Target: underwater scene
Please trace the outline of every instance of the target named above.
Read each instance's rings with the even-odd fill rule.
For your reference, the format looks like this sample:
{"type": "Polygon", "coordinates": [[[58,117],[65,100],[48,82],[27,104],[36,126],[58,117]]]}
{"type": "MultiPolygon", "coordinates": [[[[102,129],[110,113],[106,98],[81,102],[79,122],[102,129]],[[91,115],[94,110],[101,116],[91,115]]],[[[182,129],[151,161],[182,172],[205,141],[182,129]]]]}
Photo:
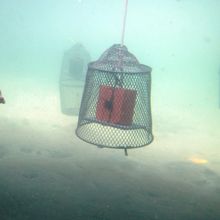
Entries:
{"type": "Polygon", "coordinates": [[[62,0],[0,0],[0,196],[0,220],[199,220],[220,220],[220,215],[220,12],[220,0],[153,0],[62,0]]]}

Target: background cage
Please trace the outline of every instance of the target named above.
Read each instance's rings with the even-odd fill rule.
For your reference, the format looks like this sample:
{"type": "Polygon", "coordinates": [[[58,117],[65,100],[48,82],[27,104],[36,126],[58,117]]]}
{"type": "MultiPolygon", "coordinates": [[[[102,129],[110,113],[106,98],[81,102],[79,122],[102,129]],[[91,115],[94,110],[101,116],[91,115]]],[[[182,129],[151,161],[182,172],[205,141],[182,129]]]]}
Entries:
{"type": "Polygon", "coordinates": [[[151,143],[153,139],[152,130],[151,105],[150,103],[151,91],[151,68],[145,65],[140,64],[133,54],[130,53],[125,46],[116,44],[104,52],[98,61],[89,63],[80,110],[76,134],[79,138],[87,142],[101,147],[120,148],[126,149],[129,148],[141,147],[151,143]]]}
{"type": "Polygon", "coordinates": [[[88,52],[81,43],[77,43],[69,50],[65,52],[63,58],[60,78],[59,82],[60,92],[60,99],[61,109],[62,113],[69,115],[78,115],[82,96],[85,77],[87,69],[87,66],[90,61],[90,56],[88,52]]]}

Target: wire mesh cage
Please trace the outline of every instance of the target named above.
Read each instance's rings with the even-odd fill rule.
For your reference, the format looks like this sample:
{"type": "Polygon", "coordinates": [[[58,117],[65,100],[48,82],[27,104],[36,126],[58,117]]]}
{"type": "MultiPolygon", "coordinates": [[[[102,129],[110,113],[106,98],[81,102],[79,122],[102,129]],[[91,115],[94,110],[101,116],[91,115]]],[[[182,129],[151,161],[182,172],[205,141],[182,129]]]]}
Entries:
{"type": "Polygon", "coordinates": [[[149,144],[153,141],[152,128],[151,105],[150,101],[151,93],[151,68],[145,65],[140,64],[133,54],[130,53],[125,46],[115,44],[102,54],[98,61],[89,63],[80,110],[76,131],[76,135],[81,139],[87,142],[101,147],[120,148],[126,149],[129,148],[141,147],[149,144]]]}
{"type": "Polygon", "coordinates": [[[78,115],[83,91],[85,77],[87,69],[87,66],[90,61],[90,56],[89,54],[82,44],[78,43],[77,43],[69,50],[64,53],[59,83],[60,91],[60,101],[62,114],[63,113],[67,115],[78,115]]]}

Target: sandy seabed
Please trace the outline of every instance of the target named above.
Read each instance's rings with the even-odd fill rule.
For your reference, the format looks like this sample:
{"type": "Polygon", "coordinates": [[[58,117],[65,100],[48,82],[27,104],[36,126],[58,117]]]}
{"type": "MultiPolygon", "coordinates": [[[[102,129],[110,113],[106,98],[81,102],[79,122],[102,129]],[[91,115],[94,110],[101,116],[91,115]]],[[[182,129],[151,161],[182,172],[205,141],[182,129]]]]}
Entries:
{"type": "Polygon", "coordinates": [[[147,147],[128,151],[129,156],[125,158],[123,150],[101,149],[83,142],[76,137],[74,131],[76,127],[77,117],[65,116],[60,111],[59,93],[58,85],[43,80],[37,83],[31,79],[20,81],[5,81],[2,88],[7,104],[0,106],[0,220],[94,220],[117,220],[156,219],[173,220],[209,220],[220,219],[220,142],[219,138],[220,122],[220,109],[201,109],[193,108],[192,110],[175,108],[170,110],[168,104],[162,111],[159,105],[153,104],[154,142],[147,147]]]}

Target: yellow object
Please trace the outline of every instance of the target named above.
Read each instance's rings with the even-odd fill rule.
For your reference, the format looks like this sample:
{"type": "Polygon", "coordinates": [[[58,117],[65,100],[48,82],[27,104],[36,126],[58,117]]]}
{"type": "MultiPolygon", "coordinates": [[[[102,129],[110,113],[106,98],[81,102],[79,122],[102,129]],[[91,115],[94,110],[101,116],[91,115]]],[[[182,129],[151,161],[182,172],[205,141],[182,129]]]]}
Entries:
{"type": "Polygon", "coordinates": [[[200,164],[204,164],[208,163],[208,160],[196,157],[193,157],[189,159],[192,163],[202,165],[200,164]]]}

